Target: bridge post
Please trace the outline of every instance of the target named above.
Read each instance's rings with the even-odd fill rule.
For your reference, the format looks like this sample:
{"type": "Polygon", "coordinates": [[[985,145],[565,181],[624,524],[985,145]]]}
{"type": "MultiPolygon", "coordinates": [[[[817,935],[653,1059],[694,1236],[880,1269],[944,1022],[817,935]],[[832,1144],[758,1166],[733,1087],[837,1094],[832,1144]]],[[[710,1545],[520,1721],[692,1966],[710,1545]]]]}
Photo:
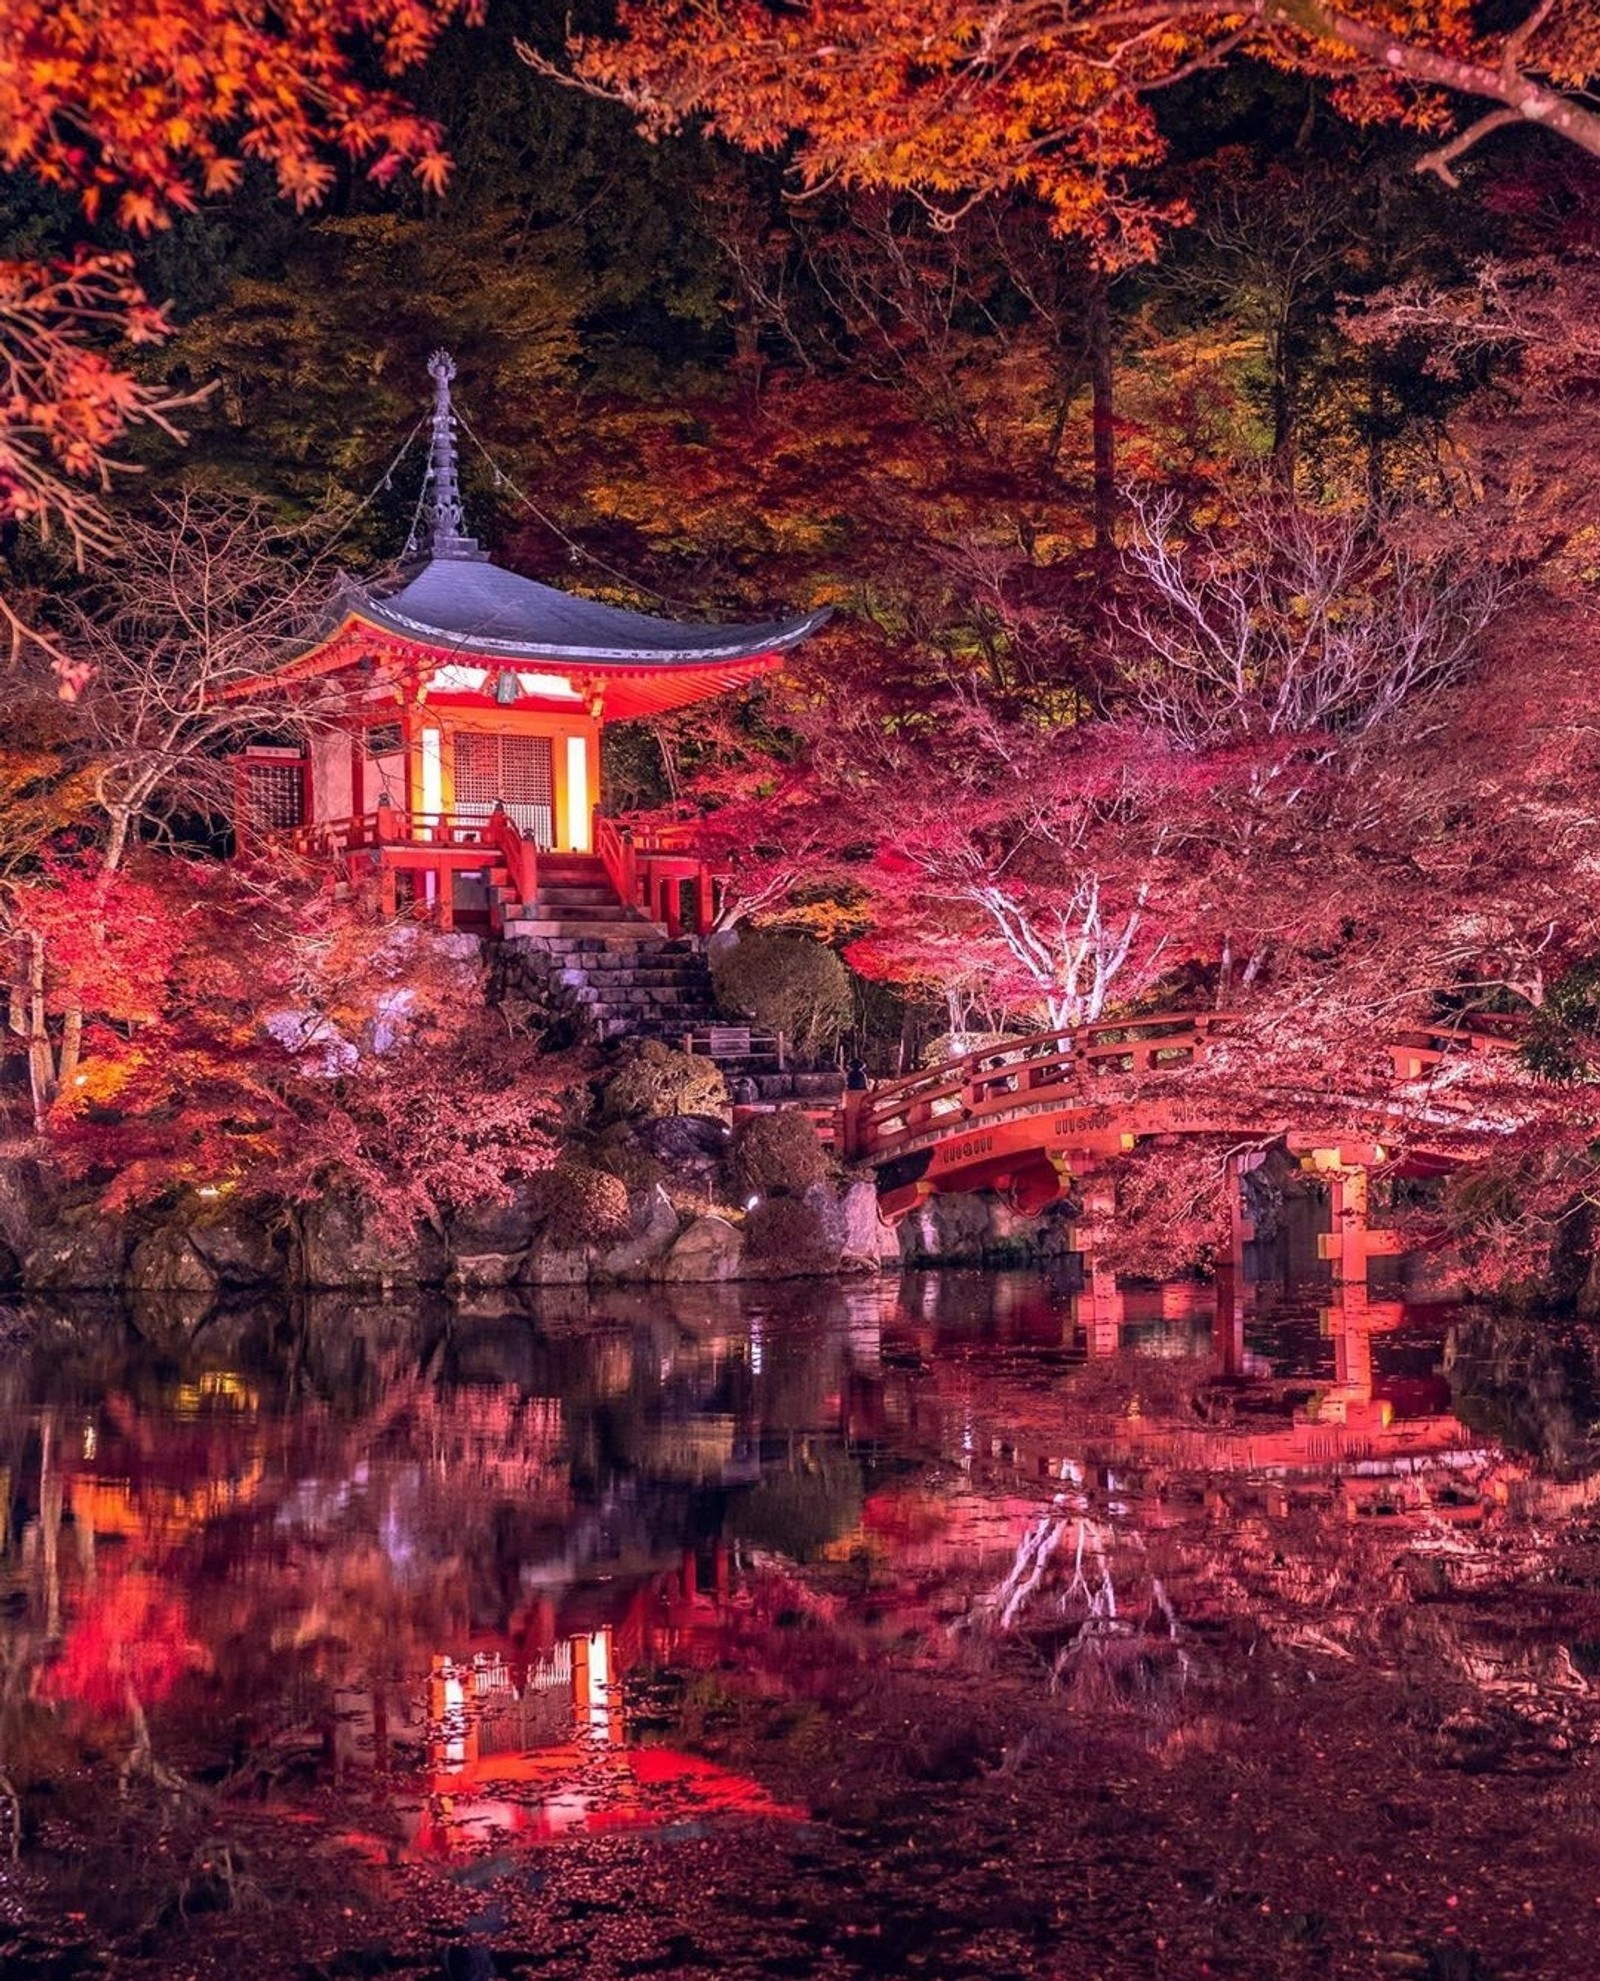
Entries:
{"type": "Polygon", "coordinates": [[[1369,1179],[1372,1162],[1385,1160],[1382,1148],[1314,1147],[1301,1156],[1302,1167],[1327,1183],[1330,1195],[1331,1230],[1319,1238],[1319,1256],[1332,1264],[1335,1283],[1351,1281],[1365,1285],[1370,1259],[1375,1256],[1392,1256],[1403,1248],[1398,1233],[1371,1230],[1369,1219],[1369,1179]]]}
{"type": "Polygon", "coordinates": [[[1215,1297],[1213,1343],[1219,1362],[1219,1374],[1235,1379],[1244,1373],[1244,1306],[1239,1275],[1231,1264],[1219,1267],[1214,1277],[1215,1297]]]}
{"type": "Polygon", "coordinates": [[[1084,1287],[1077,1308],[1087,1331],[1089,1352],[1095,1356],[1115,1353],[1120,1345],[1120,1333],[1125,1314],[1125,1299],[1118,1288],[1114,1270],[1098,1262],[1097,1255],[1115,1215],[1115,1184],[1109,1177],[1090,1177],[1081,1182],[1082,1211],[1074,1226],[1074,1243],[1082,1264],[1084,1287]]]}
{"type": "Polygon", "coordinates": [[[1244,1191],[1246,1175],[1260,1167],[1265,1160],[1266,1151],[1258,1149],[1229,1155],[1225,1162],[1225,1188],[1229,1219],[1229,1253],[1231,1269],[1239,1287],[1256,1276],[1247,1267],[1245,1247],[1256,1240],[1256,1223],[1247,1213],[1244,1191]]]}

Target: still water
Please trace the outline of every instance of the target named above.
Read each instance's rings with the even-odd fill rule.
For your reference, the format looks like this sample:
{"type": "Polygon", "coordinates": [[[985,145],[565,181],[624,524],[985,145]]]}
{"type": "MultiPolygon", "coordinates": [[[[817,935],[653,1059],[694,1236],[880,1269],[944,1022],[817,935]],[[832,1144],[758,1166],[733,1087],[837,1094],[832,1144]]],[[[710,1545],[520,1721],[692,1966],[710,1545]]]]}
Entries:
{"type": "Polygon", "coordinates": [[[1187,1284],[1089,1296],[1037,1276],[943,1274],[882,1282],[573,1296],[499,1311],[316,1300],[214,1315],[26,1310],[0,1320],[0,1971],[8,1976],[862,1975],[1591,1977],[1600,1972],[1600,1465],[1588,1341],[1540,1323],[1333,1291],[1288,1302],[1187,1284]]]}

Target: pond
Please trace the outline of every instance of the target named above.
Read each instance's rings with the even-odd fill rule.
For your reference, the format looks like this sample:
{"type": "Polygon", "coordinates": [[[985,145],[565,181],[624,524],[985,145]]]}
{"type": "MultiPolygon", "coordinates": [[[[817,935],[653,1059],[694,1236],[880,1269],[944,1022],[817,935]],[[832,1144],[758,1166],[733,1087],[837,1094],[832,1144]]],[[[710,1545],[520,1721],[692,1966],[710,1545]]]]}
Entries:
{"type": "Polygon", "coordinates": [[[1590,1977],[1600,1912],[1600,1521],[1592,1356],[1582,1331],[1347,1288],[1285,1299],[1192,1283],[1084,1293],[1049,1276],[951,1273],[868,1281],[551,1296],[525,1308],[311,1299],[212,1314],[25,1308],[0,1320],[0,1972],[12,1976],[733,1976],[1590,1977]]]}

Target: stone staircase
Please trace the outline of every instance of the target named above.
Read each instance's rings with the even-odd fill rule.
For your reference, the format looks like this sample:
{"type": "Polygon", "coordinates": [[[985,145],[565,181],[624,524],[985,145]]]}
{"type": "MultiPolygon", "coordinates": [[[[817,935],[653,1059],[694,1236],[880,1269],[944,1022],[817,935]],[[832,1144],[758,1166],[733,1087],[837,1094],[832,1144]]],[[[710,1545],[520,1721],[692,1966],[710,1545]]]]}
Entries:
{"type": "Polygon", "coordinates": [[[582,1013],[587,1028],[596,1038],[652,1038],[676,1049],[689,1048],[716,1059],[733,1093],[762,1101],[800,1098],[823,1102],[836,1096],[842,1086],[837,1074],[797,1072],[785,1067],[779,1039],[771,1033],[728,1025],[718,1014],[710,972],[696,938],[668,938],[667,930],[618,900],[598,856],[548,852],[539,858],[537,897],[530,902],[503,901],[505,948],[519,956],[566,1005],[582,1013]]]}

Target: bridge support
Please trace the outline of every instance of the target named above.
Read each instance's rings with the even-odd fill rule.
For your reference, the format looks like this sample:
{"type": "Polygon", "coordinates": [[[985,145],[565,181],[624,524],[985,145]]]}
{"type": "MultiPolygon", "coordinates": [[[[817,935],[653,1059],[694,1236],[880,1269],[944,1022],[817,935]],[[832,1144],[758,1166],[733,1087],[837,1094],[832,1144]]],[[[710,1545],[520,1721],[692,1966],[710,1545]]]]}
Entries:
{"type": "Polygon", "coordinates": [[[1080,1181],[1081,1211],[1073,1232],[1075,1246],[1081,1258],[1084,1284],[1077,1308],[1085,1330],[1091,1355],[1104,1355],[1118,1352],[1126,1302],[1117,1285],[1115,1270],[1097,1258],[1114,1222],[1116,1206],[1114,1182],[1108,1177],[1092,1175],[1080,1181]]]}
{"type": "Polygon", "coordinates": [[[1314,1147],[1301,1153],[1302,1168],[1327,1184],[1330,1198],[1331,1230],[1319,1239],[1319,1256],[1332,1264],[1335,1283],[1354,1282],[1365,1286],[1372,1258],[1399,1255],[1405,1248],[1403,1234],[1388,1230],[1372,1230],[1369,1220],[1370,1168],[1386,1159],[1386,1152],[1377,1145],[1314,1147]]]}

